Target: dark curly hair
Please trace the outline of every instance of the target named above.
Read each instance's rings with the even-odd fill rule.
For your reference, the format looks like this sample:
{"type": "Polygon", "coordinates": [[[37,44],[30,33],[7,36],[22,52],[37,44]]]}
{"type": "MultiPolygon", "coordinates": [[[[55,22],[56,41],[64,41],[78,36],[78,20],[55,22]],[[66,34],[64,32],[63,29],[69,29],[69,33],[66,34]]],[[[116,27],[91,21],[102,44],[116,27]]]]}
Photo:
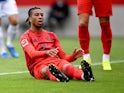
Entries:
{"type": "Polygon", "coordinates": [[[36,9],[42,9],[39,7],[33,7],[29,9],[28,12],[28,18],[26,19],[26,23],[28,23],[30,25],[29,17],[32,15],[32,11],[36,9]]]}

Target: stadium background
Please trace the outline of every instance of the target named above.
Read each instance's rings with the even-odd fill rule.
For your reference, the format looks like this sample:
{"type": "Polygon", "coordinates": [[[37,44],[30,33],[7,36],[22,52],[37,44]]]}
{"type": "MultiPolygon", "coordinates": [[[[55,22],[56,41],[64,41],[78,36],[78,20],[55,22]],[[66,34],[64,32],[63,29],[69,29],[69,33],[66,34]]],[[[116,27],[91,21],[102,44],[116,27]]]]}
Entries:
{"type": "MultiPolygon", "coordinates": [[[[25,22],[25,21],[27,17],[27,12],[30,7],[34,6],[38,6],[42,8],[45,16],[43,17],[46,19],[48,15],[48,11],[50,10],[50,6],[53,5],[51,4],[57,0],[47,0],[47,2],[44,0],[16,0],[17,2],[17,3],[19,10],[19,17],[20,27],[19,32],[17,36],[19,37],[27,28],[24,22],[25,22]]],[[[113,16],[111,18],[111,24],[113,32],[113,36],[118,37],[123,37],[124,35],[123,30],[124,32],[124,17],[123,19],[124,15],[124,11],[123,13],[124,7],[124,0],[112,0],[113,6],[113,16]]],[[[77,36],[77,30],[78,18],[76,12],[77,14],[76,1],[77,0],[64,0],[69,4],[70,8],[70,16],[66,23],[64,28],[62,29],[57,29],[55,30],[56,34],[61,35],[59,36],[75,37],[77,36]]],[[[98,19],[94,16],[92,16],[90,22],[90,29],[89,27],[91,35],[91,36],[96,37],[98,37],[100,33],[100,27],[98,23],[98,19]]],[[[5,28],[6,30],[6,26],[8,25],[8,23],[6,18],[2,19],[6,21],[3,21],[4,30],[5,28]]]]}

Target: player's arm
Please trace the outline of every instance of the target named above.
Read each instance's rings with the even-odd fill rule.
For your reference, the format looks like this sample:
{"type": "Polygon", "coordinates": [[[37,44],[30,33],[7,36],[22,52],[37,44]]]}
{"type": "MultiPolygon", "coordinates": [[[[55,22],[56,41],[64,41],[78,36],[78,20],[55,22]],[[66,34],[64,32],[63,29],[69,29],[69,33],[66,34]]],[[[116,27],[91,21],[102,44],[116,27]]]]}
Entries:
{"type": "Polygon", "coordinates": [[[61,59],[64,59],[70,62],[74,61],[75,60],[77,59],[72,56],[74,55],[68,55],[66,54],[61,46],[59,46],[58,49],[59,53],[58,51],[58,54],[61,59]]]}
{"type": "Polygon", "coordinates": [[[80,57],[82,57],[83,53],[83,50],[81,49],[74,49],[73,53],[71,55],[67,55],[63,50],[62,48],[59,48],[59,53],[58,53],[60,57],[61,58],[66,60],[70,62],[74,61],[75,60],[80,57]]]}
{"type": "Polygon", "coordinates": [[[46,51],[39,51],[35,50],[35,49],[28,38],[23,37],[23,38],[20,39],[20,43],[25,53],[26,52],[32,59],[44,56],[46,53],[46,51]]]}
{"type": "Polygon", "coordinates": [[[58,37],[55,35],[55,41],[56,39],[55,43],[56,47],[58,50],[58,54],[61,59],[64,59],[70,62],[71,62],[77,59],[79,57],[76,55],[79,54],[79,50],[77,54],[77,51],[76,49],[71,55],[67,55],[64,51],[60,44],[58,37]]]}

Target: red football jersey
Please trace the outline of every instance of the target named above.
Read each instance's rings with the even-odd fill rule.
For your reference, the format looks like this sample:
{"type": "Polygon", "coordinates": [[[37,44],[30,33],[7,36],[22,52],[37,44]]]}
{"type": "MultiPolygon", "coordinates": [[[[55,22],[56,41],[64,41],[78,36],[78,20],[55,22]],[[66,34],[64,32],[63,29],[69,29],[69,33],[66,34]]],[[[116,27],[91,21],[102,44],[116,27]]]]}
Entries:
{"type": "Polygon", "coordinates": [[[58,38],[53,32],[49,32],[43,29],[42,30],[40,33],[37,33],[31,30],[27,30],[21,37],[20,39],[20,43],[24,51],[25,56],[26,60],[27,66],[31,74],[33,75],[33,70],[34,66],[41,65],[47,65],[52,63],[56,64],[55,63],[59,62],[60,59],[64,59],[70,62],[76,60],[72,57],[74,56],[68,55],[66,54],[62,48],[59,42],[58,38]],[[51,57],[47,55],[46,56],[46,51],[50,49],[54,49],[52,48],[58,48],[58,52],[59,51],[57,55],[55,57],[51,57]]]}

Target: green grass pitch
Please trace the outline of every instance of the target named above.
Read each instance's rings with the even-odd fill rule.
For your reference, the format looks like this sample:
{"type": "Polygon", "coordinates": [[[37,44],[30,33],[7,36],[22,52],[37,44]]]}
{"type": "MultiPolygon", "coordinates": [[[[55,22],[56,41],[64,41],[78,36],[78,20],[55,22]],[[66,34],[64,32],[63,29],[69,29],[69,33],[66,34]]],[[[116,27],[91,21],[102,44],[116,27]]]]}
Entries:
{"type": "MultiPolygon", "coordinates": [[[[89,82],[74,80],[69,80],[71,81],[67,83],[63,82],[58,82],[46,80],[37,80],[30,76],[30,75],[27,71],[26,64],[25,66],[25,61],[24,57],[23,52],[20,46],[19,41],[20,40],[16,39],[14,44],[18,51],[20,55],[20,57],[16,59],[14,58],[4,59],[0,58],[0,92],[3,93],[124,93],[124,38],[113,38],[113,43],[111,51],[111,59],[112,71],[103,71],[102,68],[101,62],[102,56],[102,52],[101,43],[99,38],[91,38],[90,48],[92,60],[92,67],[95,78],[95,82],[89,82]]],[[[60,38],[60,41],[62,46],[68,54],[72,53],[73,49],[75,48],[79,48],[79,44],[77,38],[60,38]]],[[[72,64],[76,65],[79,65],[81,58],[79,59],[72,64]]]]}

